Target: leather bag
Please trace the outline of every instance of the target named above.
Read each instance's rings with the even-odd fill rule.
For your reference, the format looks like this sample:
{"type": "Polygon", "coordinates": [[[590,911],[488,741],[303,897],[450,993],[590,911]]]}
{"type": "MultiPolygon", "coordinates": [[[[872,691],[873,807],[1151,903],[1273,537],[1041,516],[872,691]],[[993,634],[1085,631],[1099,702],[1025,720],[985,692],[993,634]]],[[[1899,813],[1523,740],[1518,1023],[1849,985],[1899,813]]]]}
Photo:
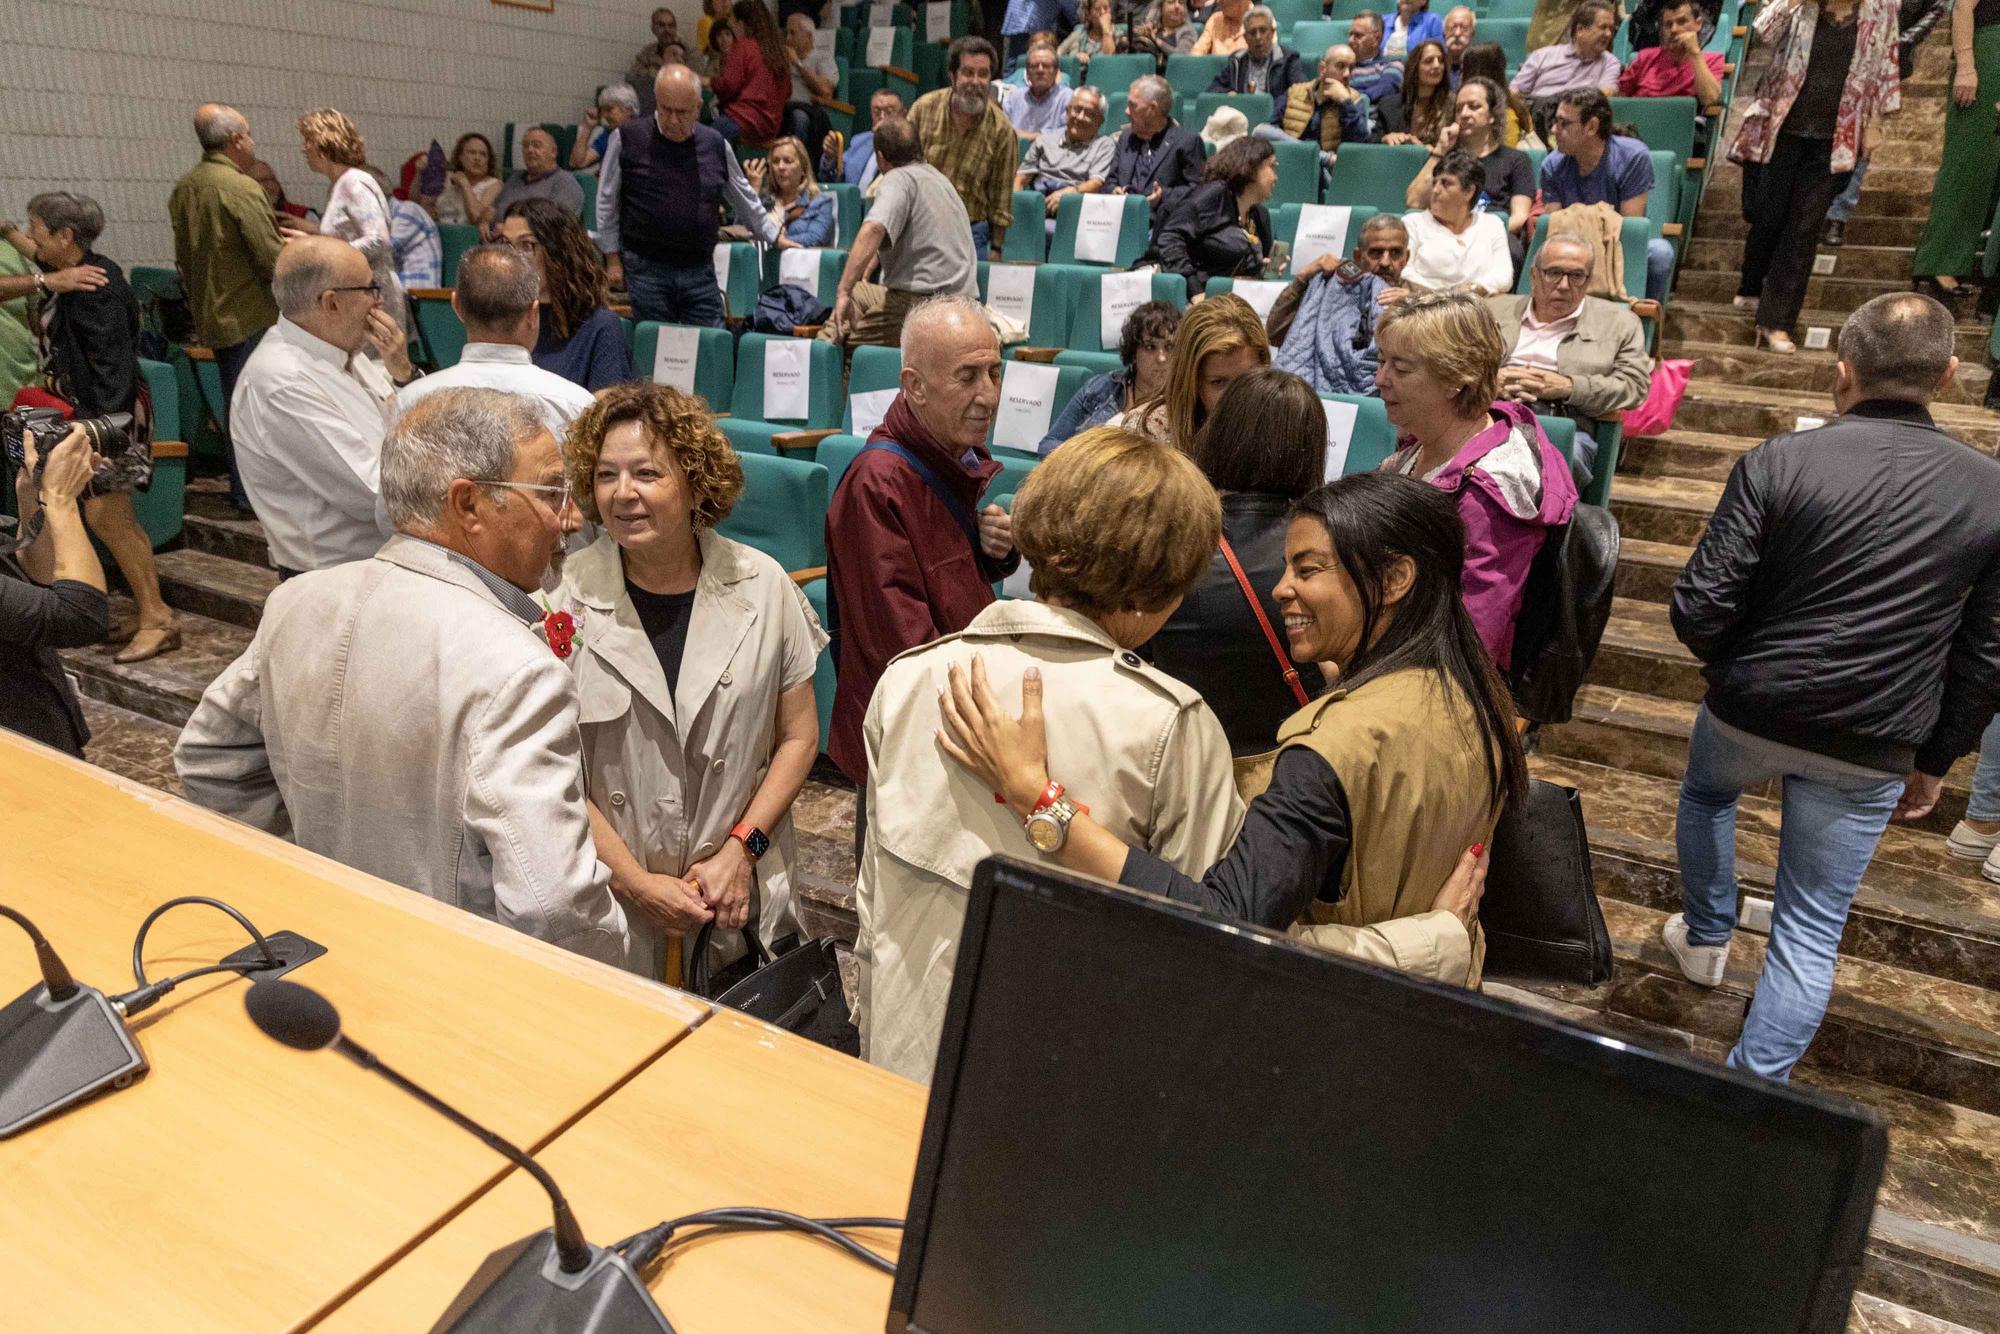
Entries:
{"type": "Polygon", "coordinates": [[[743,931],[745,947],[756,965],[754,971],[719,995],[713,995],[709,964],[713,921],[703,925],[691,947],[687,989],[747,1015],[785,1029],[818,1044],[858,1057],[859,1037],[842,986],[835,941],[831,938],[813,939],[771,959],[750,928],[743,931]]]}
{"type": "Polygon", "coordinates": [[[1577,790],[1532,778],[1525,798],[1503,812],[1492,835],[1490,864],[1478,918],[1486,938],[1485,975],[1595,985],[1611,977],[1613,952],[1597,897],[1580,797],[1577,790]]]}

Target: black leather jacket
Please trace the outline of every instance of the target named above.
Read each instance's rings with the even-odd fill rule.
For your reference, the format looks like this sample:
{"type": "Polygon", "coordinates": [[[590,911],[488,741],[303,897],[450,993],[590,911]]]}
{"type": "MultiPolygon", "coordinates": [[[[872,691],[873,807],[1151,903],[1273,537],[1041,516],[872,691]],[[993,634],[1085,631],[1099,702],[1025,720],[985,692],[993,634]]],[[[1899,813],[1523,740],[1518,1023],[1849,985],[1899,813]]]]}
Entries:
{"type": "Polygon", "coordinates": [[[1240,222],[1236,197],[1225,181],[1207,181],[1169,204],[1157,227],[1146,259],[1159,264],[1163,270],[1180,274],[1188,281],[1190,300],[1204,291],[1209,278],[1216,276],[1257,276],[1272,244],[1271,223],[1264,206],[1254,206],[1251,215],[1258,237],[1253,241],[1240,222]]]}
{"type": "Polygon", "coordinates": [[[1870,399],[1818,430],[1778,436],[1750,451],[1733,469],[1716,512],[1673,591],[1671,614],[1677,635],[1704,664],[1708,708],[1722,721],[1757,736],[1880,770],[1902,774],[1913,767],[1937,777],[1977,745],[2000,696],[2000,462],[1945,435],[1919,404],[1870,399]]]}

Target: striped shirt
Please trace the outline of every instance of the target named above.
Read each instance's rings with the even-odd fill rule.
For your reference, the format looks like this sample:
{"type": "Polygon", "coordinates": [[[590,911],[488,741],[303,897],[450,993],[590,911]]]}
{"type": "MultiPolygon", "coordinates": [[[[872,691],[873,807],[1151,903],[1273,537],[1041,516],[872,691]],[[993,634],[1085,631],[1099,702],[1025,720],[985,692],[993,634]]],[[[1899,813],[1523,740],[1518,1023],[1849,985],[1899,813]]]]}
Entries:
{"type": "Polygon", "coordinates": [[[998,103],[990,99],[984,105],[982,118],[969,133],[961,132],[952,121],[950,106],[951,90],[945,87],[918,97],[908,116],[919,135],[927,162],[948,178],[960,194],[970,222],[986,221],[1003,231],[1012,223],[1012,190],[1018,151],[1016,130],[998,103]]]}

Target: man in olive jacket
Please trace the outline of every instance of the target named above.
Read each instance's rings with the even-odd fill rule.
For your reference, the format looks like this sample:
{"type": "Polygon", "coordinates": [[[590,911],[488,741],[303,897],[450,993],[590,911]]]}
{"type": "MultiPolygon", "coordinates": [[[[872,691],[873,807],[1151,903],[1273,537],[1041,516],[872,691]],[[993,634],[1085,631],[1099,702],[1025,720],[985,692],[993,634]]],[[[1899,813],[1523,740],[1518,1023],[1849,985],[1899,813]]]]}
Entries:
{"type": "Polygon", "coordinates": [[[1832,423],[1765,441],[1736,464],[1708,529],[1673,590],[1672,619],[1679,638],[1702,661],[1709,688],[1691,736],[1675,831],[1685,907],[1664,925],[1665,941],[1689,980],[1710,987],[1722,982],[1737,911],[1734,826],[1736,802],[1744,788],[1781,778],[1784,804],[1770,944],[1745,1025],[1728,1064],[1782,1080],[1812,1041],[1831,994],[1837,950],[1849,906],[1889,819],[1919,819],[1933,808],[1948,767],[1977,745],[2000,697],[2000,463],[1936,428],[1926,404],[1956,371],[1951,314],[1931,297],[1901,292],[1876,298],[1852,314],[1841,331],[1832,423]]]}

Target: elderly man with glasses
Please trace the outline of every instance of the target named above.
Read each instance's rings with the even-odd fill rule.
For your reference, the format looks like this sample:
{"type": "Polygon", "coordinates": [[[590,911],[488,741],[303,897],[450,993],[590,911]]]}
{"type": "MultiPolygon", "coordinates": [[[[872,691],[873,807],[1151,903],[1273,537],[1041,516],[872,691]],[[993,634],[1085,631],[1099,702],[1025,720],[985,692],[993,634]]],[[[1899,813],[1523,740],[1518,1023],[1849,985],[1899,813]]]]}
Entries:
{"type": "Polygon", "coordinates": [[[1487,306],[1499,327],[1507,354],[1500,373],[1500,397],[1533,405],[1538,412],[1568,415],[1578,422],[1575,462],[1587,477],[1591,472],[1597,446],[1587,430],[1595,421],[1641,405],[1650,387],[1651,363],[1640,322],[1624,305],[1586,295],[1595,256],[1589,241],[1575,232],[1557,232],[1546,239],[1531,267],[1532,294],[1489,296],[1487,306]]]}

